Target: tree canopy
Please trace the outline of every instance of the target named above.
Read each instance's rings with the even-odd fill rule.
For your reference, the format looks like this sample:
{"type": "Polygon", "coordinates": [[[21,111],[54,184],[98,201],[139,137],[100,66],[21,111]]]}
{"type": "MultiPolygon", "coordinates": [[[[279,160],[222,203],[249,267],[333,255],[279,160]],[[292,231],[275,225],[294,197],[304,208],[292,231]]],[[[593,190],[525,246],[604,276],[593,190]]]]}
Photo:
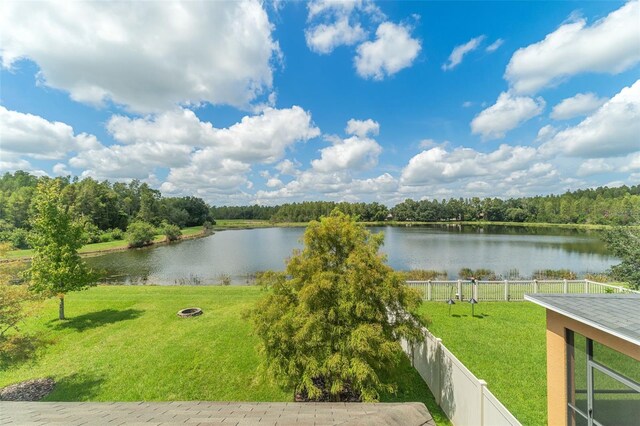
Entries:
{"type": "Polygon", "coordinates": [[[385,257],[378,251],[383,242],[383,234],[373,235],[351,217],[335,210],[329,216],[310,223],[304,235],[304,250],[295,252],[289,261],[284,274],[264,274],[263,281],[269,284],[270,292],[258,305],[251,315],[255,331],[261,342],[261,352],[265,357],[265,365],[283,384],[312,399],[319,399],[324,393],[330,400],[340,400],[346,389],[354,391],[365,401],[376,401],[382,391],[394,391],[393,378],[384,374],[397,360],[401,349],[397,340],[402,337],[414,339],[420,335],[419,324],[412,314],[421,301],[419,295],[404,284],[402,277],[385,264],[385,257]]]}
{"type": "Polygon", "coordinates": [[[81,290],[95,284],[95,276],[87,267],[85,263],[78,254],[78,249],[83,245],[81,225],[73,221],[67,209],[62,204],[60,200],[61,184],[59,180],[42,180],[37,185],[34,203],[34,215],[32,221],[32,243],[34,252],[31,265],[27,272],[32,290],[48,297],[56,295],[60,301],[59,319],[64,319],[64,295],[71,291],[81,290]]]}
{"type": "Polygon", "coordinates": [[[629,227],[619,227],[605,231],[603,235],[609,249],[614,255],[622,260],[621,264],[615,265],[611,268],[611,273],[614,278],[627,282],[636,289],[640,289],[640,229],[629,227]]]}

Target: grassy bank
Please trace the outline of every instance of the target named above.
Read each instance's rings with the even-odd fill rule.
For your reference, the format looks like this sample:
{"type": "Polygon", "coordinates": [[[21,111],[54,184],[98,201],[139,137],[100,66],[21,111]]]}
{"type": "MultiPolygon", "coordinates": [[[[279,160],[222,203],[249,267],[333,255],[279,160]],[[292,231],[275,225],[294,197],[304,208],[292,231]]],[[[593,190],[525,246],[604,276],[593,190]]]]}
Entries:
{"type": "Polygon", "coordinates": [[[434,335],[441,338],[445,346],[480,379],[486,380],[489,389],[516,417],[524,425],[547,425],[546,398],[546,370],[545,309],[528,302],[491,302],[481,303],[475,306],[475,317],[471,317],[471,306],[467,303],[457,303],[451,307],[451,315],[449,315],[449,305],[442,302],[425,302],[420,311],[432,321],[429,328],[434,335]]]}
{"type": "MultiPolygon", "coordinates": [[[[124,250],[128,249],[128,243],[124,240],[115,240],[113,241],[89,244],[84,245],[78,252],[82,255],[93,255],[97,253],[101,253],[124,250]]],[[[8,251],[4,259],[11,260],[30,259],[33,255],[33,249],[26,249],[24,250],[14,250],[8,251]]],[[[195,226],[182,229],[181,239],[187,239],[196,237],[204,233],[202,226],[195,226]]],[[[153,244],[163,243],[166,240],[164,235],[159,234],[154,237],[153,244]]]]}
{"type": "MultiPolygon", "coordinates": [[[[47,400],[61,401],[162,401],[185,400],[238,401],[292,401],[292,391],[280,389],[258,370],[259,356],[256,350],[257,339],[251,335],[250,323],[242,316],[265,293],[256,287],[215,287],[101,286],[86,291],[69,294],[66,299],[68,321],[58,321],[56,300],[48,300],[38,317],[30,319],[22,329],[27,332],[37,333],[50,342],[31,362],[13,366],[0,374],[0,387],[27,379],[50,376],[59,383],[47,400]],[[182,319],[175,314],[179,309],[198,305],[205,313],[196,318],[182,319]]],[[[399,387],[397,395],[383,395],[382,401],[420,401],[425,403],[439,424],[450,424],[435,403],[432,395],[406,357],[402,356],[395,372],[399,387]]]]}

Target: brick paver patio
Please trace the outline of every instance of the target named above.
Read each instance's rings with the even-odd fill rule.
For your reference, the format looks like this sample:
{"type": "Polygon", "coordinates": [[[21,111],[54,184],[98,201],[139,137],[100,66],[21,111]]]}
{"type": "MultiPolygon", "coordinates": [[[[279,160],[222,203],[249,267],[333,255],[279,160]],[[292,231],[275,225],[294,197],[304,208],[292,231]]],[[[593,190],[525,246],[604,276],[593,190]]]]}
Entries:
{"type": "Polygon", "coordinates": [[[87,402],[0,402],[0,425],[38,425],[53,424],[78,425],[183,425],[219,425],[360,425],[435,426],[435,423],[423,403],[381,403],[371,404],[349,403],[284,403],[188,402],[123,402],[109,403],[87,402]]]}

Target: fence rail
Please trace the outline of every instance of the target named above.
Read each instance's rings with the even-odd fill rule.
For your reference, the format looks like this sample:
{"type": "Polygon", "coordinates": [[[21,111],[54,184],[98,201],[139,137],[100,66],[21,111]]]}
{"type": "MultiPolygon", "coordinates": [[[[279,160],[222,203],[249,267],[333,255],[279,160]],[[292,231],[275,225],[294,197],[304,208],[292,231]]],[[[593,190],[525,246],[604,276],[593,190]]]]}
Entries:
{"type": "Polygon", "coordinates": [[[407,285],[420,291],[424,301],[446,301],[450,299],[467,300],[473,297],[478,301],[524,301],[524,293],[539,293],[558,294],[577,293],[588,294],[621,293],[640,293],[624,287],[610,285],[585,279],[586,280],[513,280],[491,281],[478,281],[474,282],[467,280],[445,281],[440,280],[420,281],[407,281],[407,285]]]}

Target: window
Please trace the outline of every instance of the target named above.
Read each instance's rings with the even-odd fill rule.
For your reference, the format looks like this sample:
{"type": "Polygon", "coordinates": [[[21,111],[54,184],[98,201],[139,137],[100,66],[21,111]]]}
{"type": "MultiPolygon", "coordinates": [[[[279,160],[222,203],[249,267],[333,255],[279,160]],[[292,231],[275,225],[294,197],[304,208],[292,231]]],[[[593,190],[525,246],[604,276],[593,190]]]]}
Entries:
{"type": "Polygon", "coordinates": [[[640,413],[640,362],[601,344],[568,329],[566,337],[567,344],[568,424],[572,426],[614,426],[637,425],[640,413]]]}

